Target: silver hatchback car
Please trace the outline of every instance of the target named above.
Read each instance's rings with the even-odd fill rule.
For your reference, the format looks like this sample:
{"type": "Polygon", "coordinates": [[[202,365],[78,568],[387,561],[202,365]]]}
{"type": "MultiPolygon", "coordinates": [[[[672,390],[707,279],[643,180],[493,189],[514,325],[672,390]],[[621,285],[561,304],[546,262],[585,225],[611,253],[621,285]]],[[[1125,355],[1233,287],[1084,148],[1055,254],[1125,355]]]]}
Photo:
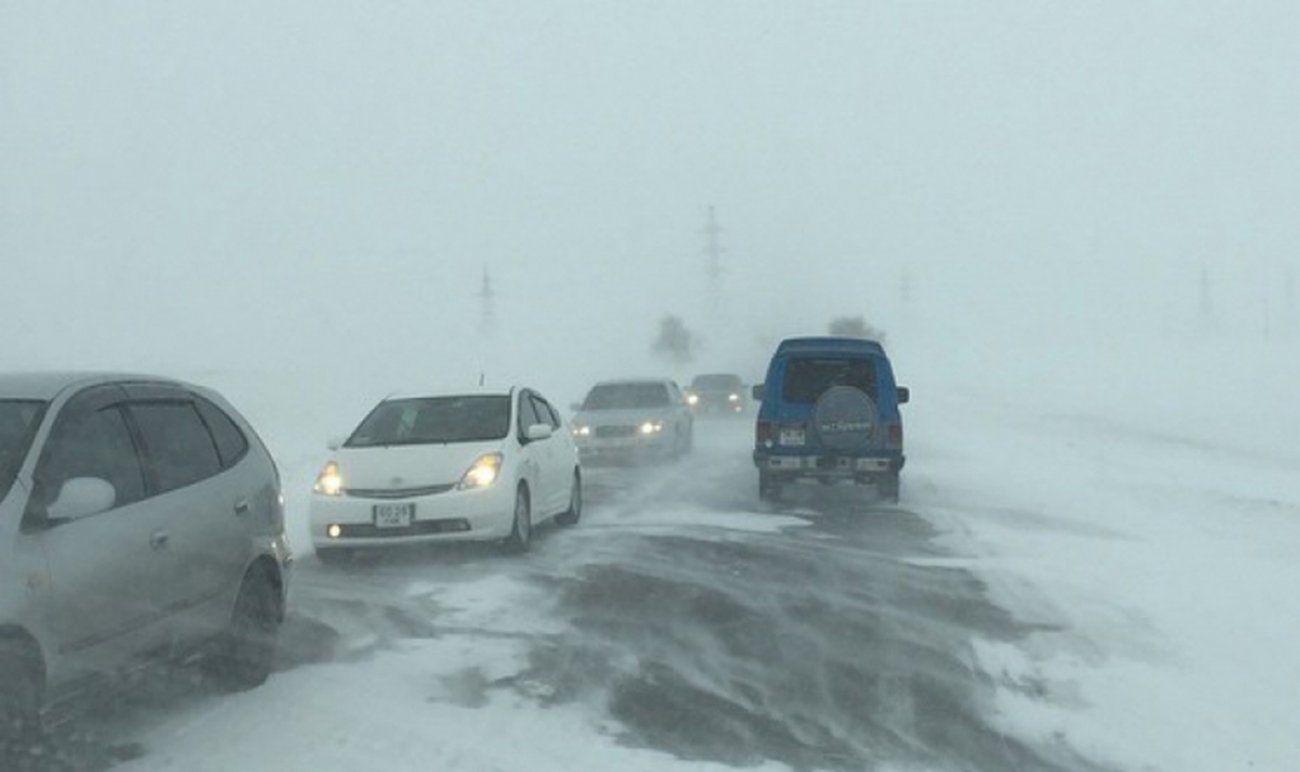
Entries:
{"type": "Polygon", "coordinates": [[[89,687],[160,656],[205,654],[204,667],[226,689],[250,688],[265,680],[271,668],[277,631],[283,617],[291,554],[285,536],[280,478],[271,457],[249,424],[217,393],[199,386],[131,375],[0,375],[0,737],[10,740],[39,730],[43,711],[58,707],[89,687]]]}

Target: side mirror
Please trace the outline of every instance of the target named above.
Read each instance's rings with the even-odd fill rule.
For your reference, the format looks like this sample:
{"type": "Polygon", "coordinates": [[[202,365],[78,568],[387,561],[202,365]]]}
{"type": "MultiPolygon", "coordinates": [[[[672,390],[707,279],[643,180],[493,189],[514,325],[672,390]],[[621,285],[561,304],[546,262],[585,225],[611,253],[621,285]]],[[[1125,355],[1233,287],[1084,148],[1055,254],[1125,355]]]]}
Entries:
{"type": "Polygon", "coordinates": [[[755,401],[763,402],[765,391],[765,384],[754,384],[751,390],[752,396],[755,401]]]}
{"type": "Polygon", "coordinates": [[[336,435],[328,438],[326,443],[327,447],[330,451],[336,451],[340,449],[346,440],[346,438],[340,435],[336,435]]]}
{"type": "Polygon", "coordinates": [[[528,427],[525,433],[525,439],[531,442],[536,441],[544,440],[553,436],[554,432],[554,428],[548,424],[542,424],[534,424],[528,427]]]}
{"type": "Polygon", "coordinates": [[[112,508],[116,502],[117,494],[114,486],[105,479],[83,477],[69,479],[63,484],[55,501],[47,507],[48,520],[72,520],[106,511],[112,508]]]}
{"type": "Polygon", "coordinates": [[[910,402],[910,389],[906,387],[897,387],[896,390],[897,403],[901,405],[910,402]]]}

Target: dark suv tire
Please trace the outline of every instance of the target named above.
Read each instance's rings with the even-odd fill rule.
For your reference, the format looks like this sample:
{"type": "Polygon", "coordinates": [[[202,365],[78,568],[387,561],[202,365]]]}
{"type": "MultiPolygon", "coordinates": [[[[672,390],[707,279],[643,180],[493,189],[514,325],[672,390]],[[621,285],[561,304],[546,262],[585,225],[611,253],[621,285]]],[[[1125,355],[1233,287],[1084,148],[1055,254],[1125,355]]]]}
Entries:
{"type": "Polygon", "coordinates": [[[782,488],[782,482],[768,471],[759,470],[759,479],[758,489],[760,501],[777,501],[781,498],[782,488]]]}
{"type": "Polygon", "coordinates": [[[0,760],[6,758],[11,751],[19,751],[39,739],[42,728],[40,713],[42,682],[41,665],[32,643],[20,636],[0,636],[0,760]]]}
{"type": "Polygon", "coordinates": [[[901,479],[899,471],[894,471],[886,474],[878,479],[877,484],[877,491],[880,498],[886,502],[896,504],[900,502],[901,484],[901,479]]]}

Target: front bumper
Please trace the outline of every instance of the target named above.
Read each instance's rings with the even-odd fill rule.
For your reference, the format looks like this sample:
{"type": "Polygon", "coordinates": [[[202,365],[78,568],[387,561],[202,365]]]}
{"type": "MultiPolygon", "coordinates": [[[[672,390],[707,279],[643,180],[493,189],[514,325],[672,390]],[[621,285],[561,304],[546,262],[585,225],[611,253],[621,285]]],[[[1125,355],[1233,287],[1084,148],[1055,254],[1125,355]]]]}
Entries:
{"type": "Polygon", "coordinates": [[[576,445],[583,462],[591,461],[658,457],[671,453],[673,446],[673,438],[662,432],[654,435],[639,435],[621,438],[609,438],[581,437],[576,439],[576,445]]]}
{"type": "Polygon", "coordinates": [[[378,547],[405,544],[491,540],[507,538],[513,526],[515,497],[513,487],[504,480],[499,480],[488,489],[443,492],[403,498],[374,498],[348,495],[332,496],[313,494],[310,506],[311,535],[314,547],[378,547]],[[382,527],[376,524],[375,506],[392,504],[413,504],[415,509],[409,526],[396,528],[382,527]],[[337,537],[329,537],[330,526],[338,526],[342,533],[337,537]]]}

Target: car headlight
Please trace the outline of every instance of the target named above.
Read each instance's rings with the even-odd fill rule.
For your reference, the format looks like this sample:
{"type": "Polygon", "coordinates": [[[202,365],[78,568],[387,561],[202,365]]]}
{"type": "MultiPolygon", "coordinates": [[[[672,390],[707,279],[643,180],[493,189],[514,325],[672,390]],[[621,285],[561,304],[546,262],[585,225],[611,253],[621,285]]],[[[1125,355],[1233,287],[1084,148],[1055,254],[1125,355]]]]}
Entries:
{"type": "Polygon", "coordinates": [[[572,432],[575,436],[585,437],[591,435],[591,427],[586,425],[581,425],[573,427],[572,432]]]}
{"type": "Polygon", "coordinates": [[[734,402],[738,402],[740,399],[740,394],[733,393],[728,396],[729,401],[734,402]]]}
{"type": "Polygon", "coordinates": [[[464,474],[456,486],[458,490],[476,489],[487,488],[494,484],[499,476],[503,460],[502,454],[494,453],[481,454],[464,474]]]}
{"type": "Polygon", "coordinates": [[[319,474],[313,487],[315,493],[328,496],[341,496],[343,491],[343,480],[338,463],[332,460],[325,464],[319,474]]]}
{"type": "Polygon", "coordinates": [[[687,396],[687,400],[688,404],[694,406],[698,404],[700,400],[699,395],[692,393],[687,396]]]}
{"type": "Polygon", "coordinates": [[[657,422],[647,421],[640,426],[640,432],[644,435],[650,435],[660,433],[663,429],[663,422],[657,422]]]}

